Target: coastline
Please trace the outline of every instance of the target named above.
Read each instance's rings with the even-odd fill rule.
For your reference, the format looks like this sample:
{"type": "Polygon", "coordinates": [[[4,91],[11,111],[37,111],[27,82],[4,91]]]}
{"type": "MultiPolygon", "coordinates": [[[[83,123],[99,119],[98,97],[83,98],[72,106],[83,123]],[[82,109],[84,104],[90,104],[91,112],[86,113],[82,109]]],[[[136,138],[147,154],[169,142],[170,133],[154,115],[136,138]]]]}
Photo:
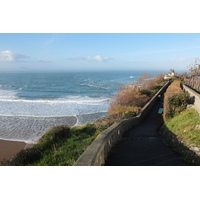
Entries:
{"type": "Polygon", "coordinates": [[[38,140],[46,131],[55,126],[63,125],[67,125],[71,127],[76,126],[81,126],[87,123],[91,123],[95,121],[97,119],[101,118],[105,116],[106,112],[100,112],[98,113],[84,114],[77,116],[69,116],[61,117],[63,116],[57,117],[36,117],[32,116],[28,117],[22,116],[0,116],[1,125],[0,128],[0,140],[7,140],[23,142],[28,143],[34,143],[38,141],[38,140]]]}
{"type": "Polygon", "coordinates": [[[27,144],[24,142],[16,141],[6,140],[0,139],[0,163],[4,160],[9,160],[14,156],[21,150],[25,148],[27,144]]]}
{"type": "Polygon", "coordinates": [[[0,139],[7,140],[23,142],[28,143],[35,143],[46,131],[52,127],[60,125],[64,125],[73,126],[77,123],[77,119],[75,116],[57,117],[37,117],[13,116],[0,116],[1,125],[0,128],[0,139]]]}
{"type": "Polygon", "coordinates": [[[101,118],[101,117],[105,116],[106,112],[101,112],[97,113],[83,114],[77,117],[73,116],[59,117],[32,117],[10,116],[0,116],[2,123],[6,121],[4,130],[1,126],[0,143],[0,163],[5,160],[9,160],[14,156],[21,150],[26,148],[30,146],[34,143],[50,128],[57,125],[61,125],[66,124],[72,127],[73,126],[82,125],[86,123],[91,123],[97,119],[101,118]],[[14,134],[8,134],[13,130],[14,130],[14,134]],[[8,128],[11,127],[10,129],[8,128]]]}

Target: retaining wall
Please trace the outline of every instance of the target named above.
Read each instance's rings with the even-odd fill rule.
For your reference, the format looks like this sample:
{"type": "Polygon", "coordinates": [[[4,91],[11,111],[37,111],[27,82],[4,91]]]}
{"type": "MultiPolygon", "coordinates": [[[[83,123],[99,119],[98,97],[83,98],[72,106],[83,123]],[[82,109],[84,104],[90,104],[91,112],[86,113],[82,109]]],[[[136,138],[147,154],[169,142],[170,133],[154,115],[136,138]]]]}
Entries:
{"type": "Polygon", "coordinates": [[[189,97],[193,98],[193,100],[194,102],[193,101],[194,108],[200,115],[200,94],[199,94],[192,89],[187,86],[188,85],[183,84],[182,85],[184,92],[186,92],[191,96],[189,97]]]}
{"type": "Polygon", "coordinates": [[[99,134],[97,137],[91,144],[83,153],[79,158],[74,165],[75,166],[101,166],[105,164],[105,160],[113,146],[121,139],[123,134],[127,131],[131,129],[142,121],[154,104],[157,100],[157,96],[163,94],[166,90],[170,83],[171,82],[167,82],[154,96],[141,110],[139,114],[135,117],[119,121],[111,126],[107,129],[99,134]]]}

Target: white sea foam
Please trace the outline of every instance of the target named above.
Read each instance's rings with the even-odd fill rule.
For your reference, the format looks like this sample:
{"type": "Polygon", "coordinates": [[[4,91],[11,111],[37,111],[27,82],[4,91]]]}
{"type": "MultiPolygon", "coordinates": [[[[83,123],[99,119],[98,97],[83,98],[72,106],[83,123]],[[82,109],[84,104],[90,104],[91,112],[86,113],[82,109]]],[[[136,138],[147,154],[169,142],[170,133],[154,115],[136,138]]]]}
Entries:
{"type": "Polygon", "coordinates": [[[82,83],[79,85],[83,86],[87,86],[99,89],[103,89],[108,90],[108,87],[105,87],[101,85],[96,84],[82,83]]]}
{"type": "Polygon", "coordinates": [[[0,139],[12,140],[19,141],[24,141],[28,143],[33,143],[37,141],[43,134],[45,132],[50,128],[54,126],[66,124],[72,126],[77,123],[77,119],[74,117],[58,117],[60,118],[54,117],[32,117],[12,116],[0,116],[0,122],[1,120],[0,127],[0,139]]]}
{"type": "Polygon", "coordinates": [[[27,100],[18,98],[16,92],[8,91],[0,91],[0,138],[2,139],[23,141],[30,142],[35,142],[41,137],[44,132],[53,126],[64,124],[67,124],[71,126],[81,125],[92,122],[98,118],[103,117],[108,108],[109,98],[96,98],[76,96],[69,96],[52,100],[27,100]]]}
{"type": "Polygon", "coordinates": [[[12,100],[17,99],[17,92],[16,91],[8,90],[0,90],[0,99],[7,100],[12,100]]]}
{"type": "Polygon", "coordinates": [[[0,138],[4,139],[26,141],[34,142],[50,127],[62,124],[69,124],[70,126],[81,125],[92,122],[101,117],[105,116],[106,112],[107,112],[110,99],[105,97],[110,97],[114,96],[120,83],[128,84],[132,81],[136,80],[138,75],[133,72],[116,72],[108,73],[107,71],[100,73],[67,73],[12,73],[14,74],[7,73],[3,74],[0,79],[0,138]],[[104,96],[101,98],[98,96],[100,95],[104,96]],[[67,95],[63,97],[64,93],[67,95]]]}
{"type": "Polygon", "coordinates": [[[0,98],[0,105],[1,109],[0,111],[0,115],[27,116],[49,116],[47,117],[56,116],[72,116],[82,114],[93,113],[105,111],[107,110],[108,106],[109,99],[105,98],[99,99],[95,98],[83,97],[74,97],[74,99],[72,98],[65,98],[53,100],[34,100],[12,99],[6,99],[0,98]]]}

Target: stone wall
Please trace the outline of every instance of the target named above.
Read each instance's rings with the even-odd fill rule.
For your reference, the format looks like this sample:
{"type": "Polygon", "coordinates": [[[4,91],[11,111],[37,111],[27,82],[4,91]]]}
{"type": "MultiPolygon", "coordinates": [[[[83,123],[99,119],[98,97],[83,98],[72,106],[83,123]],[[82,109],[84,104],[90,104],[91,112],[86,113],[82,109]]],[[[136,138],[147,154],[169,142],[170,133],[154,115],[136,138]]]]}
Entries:
{"type": "Polygon", "coordinates": [[[104,131],[100,133],[97,137],[91,144],[83,153],[76,162],[74,166],[100,166],[105,164],[105,160],[113,146],[121,139],[123,134],[127,131],[131,129],[142,121],[154,104],[157,100],[157,96],[164,93],[169,85],[170,83],[171,82],[167,82],[154,96],[141,110],[139,114],[135,117],[123,120],[120,121],[114,124],[104,131]]]}
{"type": "Polygon", "coordinates": [[[182,84],[182,85],[184,92],[189,93],[190,97],[191,98],[193,102],[192,102],[194,106],[194,108],[200,115],[200,94],[199,94],[189,87],[184,84],[182,84]]]}
{"type": "MultiPolygon", "coordinates": [[[[171,146],[175,151],[179,153],[184,160],[190,165],[200,165],[200,149],[192,144],[186,141],[184,141],[180,138],[179,138],[166,127],[165,124],[164,124],[159,131],[159,134],[167,144],[171,146]]],[[[190,95],[192,107],[193,108],[200,114],[200,94],[199,94],[185,84],[182,84],[183,90],[190,95]]]]}

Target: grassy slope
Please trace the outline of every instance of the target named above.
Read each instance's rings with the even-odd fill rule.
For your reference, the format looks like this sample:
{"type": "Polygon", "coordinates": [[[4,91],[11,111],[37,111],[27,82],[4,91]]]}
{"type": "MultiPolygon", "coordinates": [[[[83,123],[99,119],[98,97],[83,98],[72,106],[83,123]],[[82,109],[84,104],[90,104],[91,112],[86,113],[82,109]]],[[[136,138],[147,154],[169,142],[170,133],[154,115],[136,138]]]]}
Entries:
{"type": "Polygon", "coordinates": [[[6,161],[0,164],[2,165],[21,166],[27,165],[32,166],[69,166],[73,165],[78,158],[86,149],[102,130],[101,129],[97,130],[94,124],[87,124],[83,126],[70,128],[65,126],[58,126],[52,128],[44,134],[37,144],[32,147],[28,149],[22,150],[10,161],[6,161]]]}
{"type": "Polygon", "coordinates": [[[43,154],[41,159],[34,163],[31,163],[31,165],[46,166],[48,165],[53,166],[68,166],[73,165],[78,158],[85,150],[91,143],[96,137],[99,133],[92,124],[87,124],[87,125],[80,127],[75,127],[71,129],[71,137],[67,139],[68,138],[64,138],[61,140],[59,140],[51,145],[52,146],[48,148],[44,151],[41,153],[43,154]]]}
{"type": "Polygon", "coordinates": [[[190,110],[188,109],[174,116],[174,117],[167,120],[166,119],[165,125],[167,126],[169,130],[185,141],[189,141],[188,142],[200,147],[200,130],[196,129],[196,125],[200,125],[200,118],[198,113],[196,110],[192,109],[190,110]]]}
{"type": "MultiPolygon", "coordinates": [[[[97,136],[101,132],[107,128],[116,121],[123,119],[124,118],[116,119],[110,116],[111,119],[106,119],[109,121],[106,124],[100,123],[100,125],[96,123],[97,124],[88,124],[84,126],[80,127],[75,127],[71,128],[70,133],[67,137],[62,137],[59,139],[54,140],[56,135],[57,131],[53,129],[50,134],[44,133],[44,137],[46,134],[45,141],[41,142],[33,148],[25,150],[23,150],[15,156],[15,158],[11,161],[6,162],[2,165],[26,165],[35,166],[33,165],[40,166],[50,166],[57,165],[64,166],[68,165],[69,166],[74,164],[75,162],[97,136]],[[109,122],[113,122],[110,124],[109,122]]],[[[152,96],[163,86],[158,86],[154,91],[150,91],[152,96]]],[[[133,117],[131,116],[122,116],[125,117],[133,117]]]]}

